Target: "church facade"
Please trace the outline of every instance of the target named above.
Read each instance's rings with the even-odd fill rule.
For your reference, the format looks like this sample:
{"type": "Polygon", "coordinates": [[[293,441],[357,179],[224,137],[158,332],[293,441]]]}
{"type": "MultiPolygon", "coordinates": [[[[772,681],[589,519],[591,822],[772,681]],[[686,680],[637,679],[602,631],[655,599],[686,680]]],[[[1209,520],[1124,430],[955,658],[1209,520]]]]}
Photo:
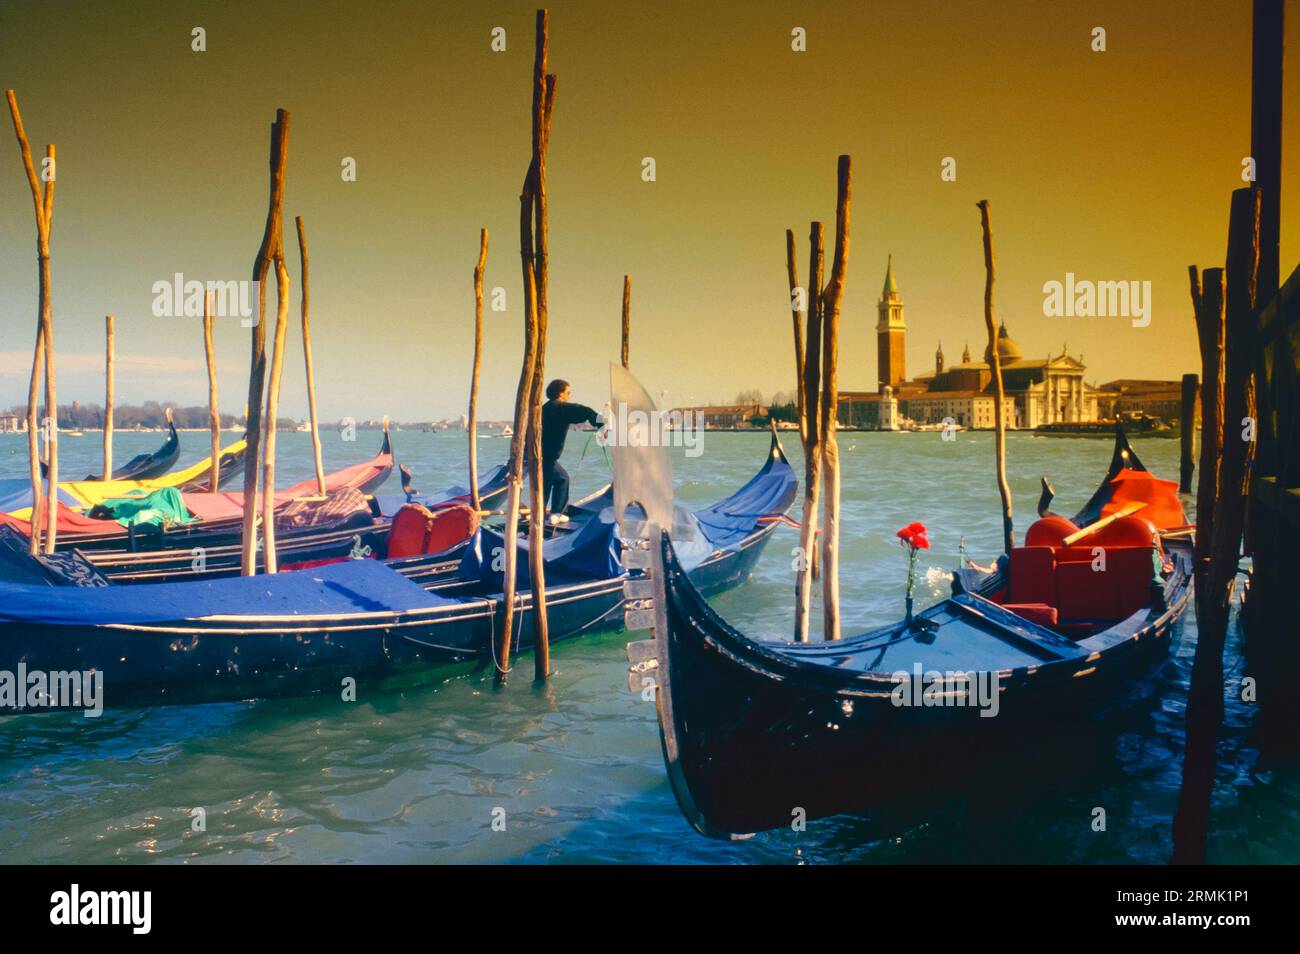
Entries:
{"type": "MultiPolygon", "coordinates": [[[[908,380],[905,373],[906,330],[903,301],[889,260],[878,308],[877,334],[878,392],[842,392],[838,418],[842,426],[895,429],[909,421],[919,424],[955,423],[971,429],[992,429],[995,419],[992,374],[992,354],[987,347],[981,361],[973,362],[967,345],[958,364],[947,366],[941,343],[935,354],[934,370],[908,380]]],[[[1044,424],[1091,421],[1097,419],[1098,391],[1084,381],[1085,365],[1066,351],[1039,359],[1025,358],[1003,322],[998,331],[997,354],[1004,382],[1004,420],[1006,427],[1032,429],[1044,424]]]]}

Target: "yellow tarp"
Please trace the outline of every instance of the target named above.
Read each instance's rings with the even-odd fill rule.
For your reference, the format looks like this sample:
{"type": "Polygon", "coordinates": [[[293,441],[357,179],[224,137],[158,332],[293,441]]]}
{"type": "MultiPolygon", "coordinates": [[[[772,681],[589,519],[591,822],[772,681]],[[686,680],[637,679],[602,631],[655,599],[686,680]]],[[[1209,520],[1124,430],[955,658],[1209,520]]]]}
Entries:
{"type": "MultiPolygon", "coordinates": [[[[83,509],[88,509],[106,500],[131,496],[145,496],[160,489],[177,488],[194,480],[205,478],[211,467],[211,457],[209,456],[183,470],[174,472],[155,479],[144,480],[82,481],[60,482],[60,489],[74,497],[83,509]]],[[[242,451],[247,444],[243,438],[219,450],[219,458],[225,458],[242,451]]],[[[27,507],[10,515],[22,519],[30,519],[31,508],[27,507]]]]}

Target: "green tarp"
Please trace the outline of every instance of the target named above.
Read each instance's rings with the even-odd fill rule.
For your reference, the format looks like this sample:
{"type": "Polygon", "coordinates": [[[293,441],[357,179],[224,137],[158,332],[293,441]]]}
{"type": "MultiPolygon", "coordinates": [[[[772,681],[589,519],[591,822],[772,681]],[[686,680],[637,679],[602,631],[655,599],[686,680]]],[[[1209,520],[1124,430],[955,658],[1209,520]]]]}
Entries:
{"type": "Polygon", "coordinates": [[[112,519],[127,527],[154,526],[162,528],[192,522],[196,519],[190,515],[184,504],[181,493],[176,488],[164,488],[142,497],[132,497],[111,499],[94,508],[94,515],[112,519]]]}

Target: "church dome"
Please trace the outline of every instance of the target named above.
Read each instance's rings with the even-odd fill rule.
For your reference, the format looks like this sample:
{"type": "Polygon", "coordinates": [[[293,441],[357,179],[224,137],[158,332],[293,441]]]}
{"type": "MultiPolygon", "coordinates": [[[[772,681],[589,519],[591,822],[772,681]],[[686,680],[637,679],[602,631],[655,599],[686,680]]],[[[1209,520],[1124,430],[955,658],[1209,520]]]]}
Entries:
{"type": "MultiPolygon", "coordinates": [[[[997,344],[999,363],[1002,365],[1021,360],[1022,354],[1020,347],[1008,334],[1005,323],[1002,323],[999,330],[997,344]]],[[[984,357],[985,362],[991,364],[992,358],[990,350],[986,347],[984,357]]]]}

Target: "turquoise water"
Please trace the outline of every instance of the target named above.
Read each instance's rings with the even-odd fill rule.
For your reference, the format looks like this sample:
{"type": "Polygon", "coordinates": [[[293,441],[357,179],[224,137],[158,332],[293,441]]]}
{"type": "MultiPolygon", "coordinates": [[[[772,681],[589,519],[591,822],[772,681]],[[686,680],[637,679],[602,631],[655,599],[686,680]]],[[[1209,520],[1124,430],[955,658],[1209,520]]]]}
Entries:
{"type": "MultiPolygon", "coordinates": [[[[98,720],[63,714],[0,718],[0,859],[7,862],[813,862],[1165,862],[1180,778],[1186,696],[1196,625],[1189,609],[1176,654],[1150,698],[1122,711],[1088,737],[1063,740],[1055,759],[1039,759],[874,818],[839,818],[810,823],[808,831],[768,833],[734,845],[698,837],[680,817],[664,775],[653,705],[626,691],[625,633],[609,633],[555,646],[553,678],[543,687],[532,685],[529,657],[504,692],[493,689],[490,674],[447,674],[418,685],[371,690],[354,703],[322,698],[107,712],[98,720]],[[1093,807],[1107,809],[1107,832],[1091,830],[1093,807]],[[191,811],[203,807],[207,831],[193,832],[191,811]]],[[[920,606],[945,596],[962,534],[973,559],[989,559],[1000,547],[999,505],[992,475],[992,435],[842,433],[843,489],[842,613],[848,634],[900,616],[906,565],[893,531],[916,519],[928,524],[932,545],[917,593],[920,606]]],[[[1300,860],[1300,771],[1263,769],[1245,741],[1250,709],[1230,696],[1209,850],[1213,862],[1295,862],[1300,860]]],[[[1010,435],[1007,455],[1019,528],[1029,525],[1042,473],[1057,487],[1057,509],[1071,513],[1095,488],[1109,460],[1109,441],[1010,435]]],[[[790,630],[795,530],[779,529],[748,584],[713,600],[723,614],[752,635],[780,637],[790,630]]],[[[708,433],[702,457],[675,459],[679,499],[699,506],[731,491],[761,465],[767,435],[708,433]]],[[[398,432],[394,449],[426,491],[464,480],[464,435],[398,432]]],[[[575,433],[565,456],[577,494],[601,485],[609,475],[600,450],[575,433]]],[[[311,475],[308,435],[283,434],[278,471],[284,486],[311,475]]],[[[79,476],[98,468],[99,434],[62,440],[63,470],[79,476]]],[[[379,445],[378,433],[361,431],[355,444],[326,437],[325,466],[335,469],[371,455],[379,445]]],[[[1147,466],[1164,476],[1177,475],[1177,440],[1134,440],[1147,466]]],[[[25,440],[0,436],[0,476],[25,475],[25,440]]],[[[118,434],[114,454],[121,460],[159,444],[161,434],[118,434]]],[[[479,458],[485,467],[504,459],[508,441],[484,437],[479,458]]],[[[206,453],[206,434],[182,434],[182,464],[206,453]]],[[[1240,636],[1233,627],[1225,666],[1229,679],[1242,671],[1240,636]]],[[[798,437],[786,435],[786,451],[799,468],[798,437]]],[[[845,771],[882,771],[866,763],[845,771]]]]}

